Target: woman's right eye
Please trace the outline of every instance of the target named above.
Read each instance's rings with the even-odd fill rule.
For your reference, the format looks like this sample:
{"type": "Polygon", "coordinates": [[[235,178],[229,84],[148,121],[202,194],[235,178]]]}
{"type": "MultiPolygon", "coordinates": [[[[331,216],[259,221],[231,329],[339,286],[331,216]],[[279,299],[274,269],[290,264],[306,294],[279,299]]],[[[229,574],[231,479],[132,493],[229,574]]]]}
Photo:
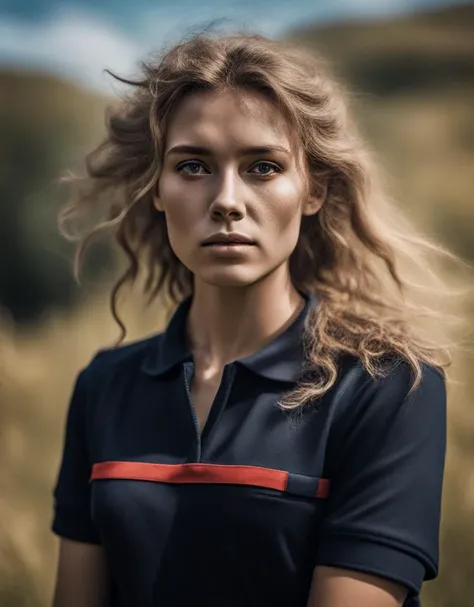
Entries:
{"type": "Polygon", "coordinates": [[[180,164],[175,168],[179,173],[183,173],[187,175],[199,175],[204,173],[202,172],[208,172],[202,164],[196,161],[189,161],[180,164]]]}

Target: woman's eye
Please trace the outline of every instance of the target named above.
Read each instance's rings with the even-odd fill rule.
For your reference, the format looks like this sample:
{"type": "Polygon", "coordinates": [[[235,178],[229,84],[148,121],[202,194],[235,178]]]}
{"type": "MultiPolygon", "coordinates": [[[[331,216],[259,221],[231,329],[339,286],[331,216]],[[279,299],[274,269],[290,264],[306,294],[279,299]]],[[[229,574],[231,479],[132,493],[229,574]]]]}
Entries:
{"type": "Polygon", "coordinates": [[[179,173],[183,173],[187,175],[197,175],[205,173],[205,168],[200,162],[190,161],[185,163],[178,165],[177,170],[179,173]]]}
{"type": "Polygon", "coordinates": [[[272,163],[266,162],[260,162],[252,167],[252,172],[256,172],[256,174],[264,176],[270,175],[281,172],[281,168],[272,163]]]}

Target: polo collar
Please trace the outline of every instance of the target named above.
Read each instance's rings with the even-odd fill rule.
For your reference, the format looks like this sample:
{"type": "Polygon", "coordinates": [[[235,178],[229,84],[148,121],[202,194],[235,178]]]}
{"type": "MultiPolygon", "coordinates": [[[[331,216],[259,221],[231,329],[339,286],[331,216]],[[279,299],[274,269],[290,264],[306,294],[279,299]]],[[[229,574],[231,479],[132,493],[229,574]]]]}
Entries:
{"type": "MultiPolygon", "coordinates": [[[[287,329],[256,353],[235,361],[260,376],[273,380],[288,382],[296,382],[304,370],[305,358],[303,340],[304,325],[310,310],[317,307],[319,303],[317,296],[312,293],[303,295],[305,302],[303,309],[298,316],[287,329]]],[[[171,319],[165,332],[153,340],[151,350],[142,367],[145,373],[156,376],[162,375],[180,363],[192,361],[192,355],[186,343],[186,320],[193,297],[187,297],[178,307],[171,319]]]]}

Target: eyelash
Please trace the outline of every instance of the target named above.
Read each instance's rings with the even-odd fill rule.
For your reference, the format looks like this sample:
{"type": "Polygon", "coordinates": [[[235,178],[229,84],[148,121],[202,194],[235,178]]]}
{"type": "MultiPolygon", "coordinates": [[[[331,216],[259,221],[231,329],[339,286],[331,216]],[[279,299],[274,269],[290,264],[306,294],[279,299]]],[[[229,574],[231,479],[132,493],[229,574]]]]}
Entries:
{"type": "MultiPolygon", "coordinates": [[[[266,161],[259,161],[252,166],[252,168],[261,165],[266,165],[272,168],[274,172],[263,174],[265,173],[254,173],[264,178],[269,177],[275,174],[281,173],[283,169],[276,164],[272,162],[266,161]]],[[[177,172],[182,173],[185,167],[191,165],[197,165],[203,167],[205,166],[201,162],[196,160],[197,161],[187,161],[180,164],[176,167],[177,172]]],[[[186,175],[193,176],[199,175],[203,173],[189,173],[186,175]]]]}

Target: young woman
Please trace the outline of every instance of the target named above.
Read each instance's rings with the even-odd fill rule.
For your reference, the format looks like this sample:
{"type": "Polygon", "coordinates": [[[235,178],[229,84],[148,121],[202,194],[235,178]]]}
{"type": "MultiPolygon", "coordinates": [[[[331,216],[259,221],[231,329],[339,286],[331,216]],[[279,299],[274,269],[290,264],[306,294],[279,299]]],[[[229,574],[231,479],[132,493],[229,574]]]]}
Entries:
{"type": "Polygon", "coordinates": [[[437,247],[397,223],[397,215],[377,185],[371,161],[348,115],[342,89],[314,57],[260,36],[230,36],[195,36],[147,65],[124,105],[109,115],[107,140],[88,158],[88,176],[77,182],[78,198],[64,211],[63,220],[82,210],[87,214],[98,199],[111,201],[109,218],[92,233],[113,229],[131,264],[112,294],[113,313],[118,287],[147,269],[146,291],[151,298],[167,293],[179,305],[165,331],[138,342],[100,351],[78,376],[69,410],[62,461],[56,486],[53,530],[61,539],[54,607],[197,606],[388,607],[417,605],[422,582],[437,576],[439,523],[446,436],[446,371],[452,357],[435,332],[424,330],[423,320],[436,309],[410,298],[410,287],[419,286],[404,277],[397,260],[402,251],[429,276],[422,253],[437,247]]]}

